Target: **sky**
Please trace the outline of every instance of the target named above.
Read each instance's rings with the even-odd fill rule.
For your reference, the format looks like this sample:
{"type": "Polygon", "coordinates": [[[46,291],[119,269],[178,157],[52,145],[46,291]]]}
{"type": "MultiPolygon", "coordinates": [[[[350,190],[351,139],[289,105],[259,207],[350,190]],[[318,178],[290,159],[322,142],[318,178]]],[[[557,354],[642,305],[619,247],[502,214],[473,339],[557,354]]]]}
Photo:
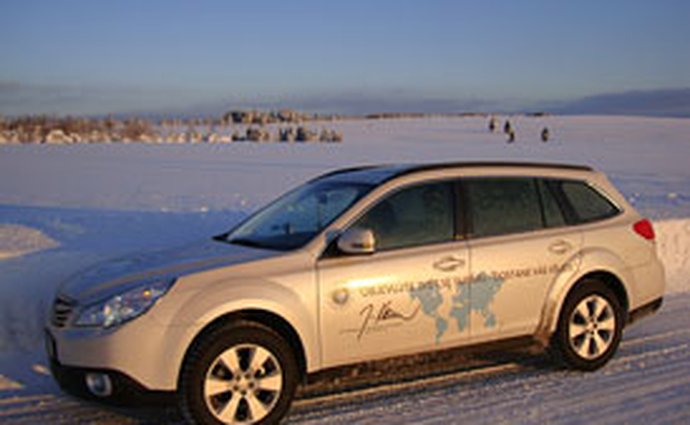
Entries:
{"type": "Polygon", "coordinates": [[[643,93],[656,99],[681,90],[681,106],[690,111],[690,24],[690,2],[683,0],[558,0],[410,1],[404,0],[290,1],[60,0],[3,0],[0,4],[0,114],[13,115],[30,113],[87,114],[154,112],[217,113],[235,107],[291,107],[318,112],[363,113],[378,111],[450,112],[491,110],[508,111],[541,108],[568,108],[571,102],[587,105],[586,99],[643,93]]]}

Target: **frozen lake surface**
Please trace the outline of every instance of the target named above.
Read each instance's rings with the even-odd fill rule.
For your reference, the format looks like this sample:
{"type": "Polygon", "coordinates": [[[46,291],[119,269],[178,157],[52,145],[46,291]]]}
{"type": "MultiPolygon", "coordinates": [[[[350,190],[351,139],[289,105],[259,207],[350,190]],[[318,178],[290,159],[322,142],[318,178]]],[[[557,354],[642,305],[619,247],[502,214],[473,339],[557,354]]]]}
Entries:
{"type": "Polygon", "coordinates": [[[175,412],[113,411],[62,396],[46,372],[41,337],[46,308],[60,282],[83,267],[133,251],[161,248],[221,233],[257,207],[291,187],[332,168],[373,163],[492,160],[581,163],[603,170],[639,210],[656,221],[659,251],[667,270],[669,295],[661,313],[627,330],[618,356],[602,370],[589,374],[562,371],[529,361],[506,361],[436,377],[378,386],[374,390],[300,401],[289,418],[289,423],[356,423],[360,424],[443,423],[687,423],[690,416],[690,333],[690,119],[665,119],[618,117],[509,117],[517,131],[517,143],[508,145],[503,134],[487,132],[485,118],[436,118],[333,122],[325,125],[343,132],[345,140],[340,144],[299,144],[151,145],[137,144],[0,146],[0,423],[148,424],[177,422],[175,412]],[[538,140],[542,126],[548,126],[554,139],[545,144],[538,140]]]}

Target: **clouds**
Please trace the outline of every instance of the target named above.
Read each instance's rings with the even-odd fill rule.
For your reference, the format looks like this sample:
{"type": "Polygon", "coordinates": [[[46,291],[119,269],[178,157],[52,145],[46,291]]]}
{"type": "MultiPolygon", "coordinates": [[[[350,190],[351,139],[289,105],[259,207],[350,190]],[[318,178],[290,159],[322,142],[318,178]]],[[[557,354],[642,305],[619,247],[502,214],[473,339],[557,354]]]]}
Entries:
{"type": "Polygon", "coordinates": [[[294,108],[310,112],[348,114],[352,115],[379,112],[418,112],[433,113],[487,111],[502,111],[518,106],[515,102],[481,99],[474,97],[431,96],[421,92],[399,89],[356,89],[344,91],[316,91],[306,94],[240,96],[220,89],[214,93],[192,90],[169,88],[105,87],[70,85],[49,85],[27,84],[9,81],[0,81],[0,114],[8,115],[37,114],[70,115],[91,115],[140,113],[186,115],[218,115],[229,109],[236,108],[294,108]]]}
{"type": "Polygon", "coordinates": [[[13,81],[0,81],[0,113],[7,115],[34,114],[83,114],[89,111],[102,111],[106,108],[108,103],[115,107],[124,100],[122,94],[118,94],[116,90],[107,90],[95,88],[86,88],[77,86],[40,84],[25,84],[13,81]]]}
{"type": "Polygon", "coordinates": [[[30,84],[13,81],[0,81],[0,114],[12,116],[27,114],[71,115],[100,115],[112,113],[146,113],[185,107],[199,99],[192,93],[173,88],[145,88],[133,86],[103,86],[70,84],[30,84]]]}
{"type": "Polygon", "coordinates": [[[505,110],[514,106],[511,101],[503,100],[482,99],[472,96],[448,96],[430,95],[412,90],[394,89],[389,90],[377,89],[367,90],[363,89],[353,90],[344,91],[326,91],[322,93],[312,93],[305,95],[296,95],[284,97],[278,101],[268,102],[256,102],[256,107],[292,107],[308,111],[356,115],[379,112],[404,112],[443,113],[505,110]]]}
{"type": "Polygon", "coordinates": [[[29,84],[8,80],[0,80],[0,114],[11,116],[27,114],[74,115],[133,114],[139,113],[167,115],[219,115],[232,108],[293,108],[309,112],[357,115],[379,112],[411,112],[434,113],[483,112],[501,113],[543,111],[561,114],[638,115],[676,117],[690,117],[690,88],[634,91],[596,95],[559,103],[526,101],[515,98],[487,98],[465,95],[429,95],[419,91],[400,89],[354,89],[343,91],[336,90],[276,96],[240,96],[220,90],[213,92],[176,88],[144,88],[133,86],[104,87],[81,85],[29,84]]]}
{"type": "Polygon", "coordinates": [[[570,114],[591,114],[614,115],[637,115],[667,117],[690,117],[690,88],[682,88],[680,89],[669,89],[634,91],[596,95],[587,97],[567,103],[553,109],[555,113],[570,114]]]}

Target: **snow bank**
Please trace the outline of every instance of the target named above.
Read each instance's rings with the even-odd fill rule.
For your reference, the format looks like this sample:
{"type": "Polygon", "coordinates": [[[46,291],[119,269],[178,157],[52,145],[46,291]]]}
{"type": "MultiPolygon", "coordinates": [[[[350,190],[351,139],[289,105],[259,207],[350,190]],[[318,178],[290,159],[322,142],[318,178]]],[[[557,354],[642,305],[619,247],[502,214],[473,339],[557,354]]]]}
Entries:
{"type": "Polygon", "coordinates": [[[657,247],[658,253],[665,267],[667,283],[667,292],[671,293],[690,290],[690,219],[675,219],[656,222],[655,227],[657,234],[657,247]]]}
{"type": "Polygon", "coordinates": [[[22,225],[0,223],[0,260],[2,260],[52,248],[57,247],[59,244],[39,230],[22,225]]]}

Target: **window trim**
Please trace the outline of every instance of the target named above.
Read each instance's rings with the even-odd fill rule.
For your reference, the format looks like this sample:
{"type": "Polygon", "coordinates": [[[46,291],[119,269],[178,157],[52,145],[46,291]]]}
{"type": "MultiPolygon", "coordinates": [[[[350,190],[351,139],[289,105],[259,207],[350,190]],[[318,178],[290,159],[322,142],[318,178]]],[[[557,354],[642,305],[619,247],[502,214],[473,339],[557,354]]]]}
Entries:
{"type": "Polygon", "coordinates": [[[468,198],[461,178],[457,178],[452,180],[452,184],[454,189],[454,212],[455,224],[454,239],[457,241],[469,239],[469,232],[471,228],[470,222],[471,218],[469,214],[468,215],[469,209],[467,208],[468,202],[468,198]]]}
{"type": "Polygon", "coordinates": [[[576,216],[573,208],[567,201],[564,194],[558,189],[549,184],[550,182],[563,181],[563,179],[559,179],[540,177],[534,178],[537,182],[537,190],[540,199],[544,221],[544,229],[557,229],[571,226],[577,224],[576,216]],[[559,211],[560,211],[564,224],[555,226],[548,226],[546,222],[546,217],[545,204],[541,192],[539,188],[542,184],[545,189],[553,198],[559,211]]]}
{"type": "Polygon", "coordinates": [[[533,186],[536,192],[537,197],[539,205],[542,224],[542,229],[548,229],[549,227],[546,220],[545,203],[540,188],[540,180],[537,178],[533,178],[533,186]]]}

